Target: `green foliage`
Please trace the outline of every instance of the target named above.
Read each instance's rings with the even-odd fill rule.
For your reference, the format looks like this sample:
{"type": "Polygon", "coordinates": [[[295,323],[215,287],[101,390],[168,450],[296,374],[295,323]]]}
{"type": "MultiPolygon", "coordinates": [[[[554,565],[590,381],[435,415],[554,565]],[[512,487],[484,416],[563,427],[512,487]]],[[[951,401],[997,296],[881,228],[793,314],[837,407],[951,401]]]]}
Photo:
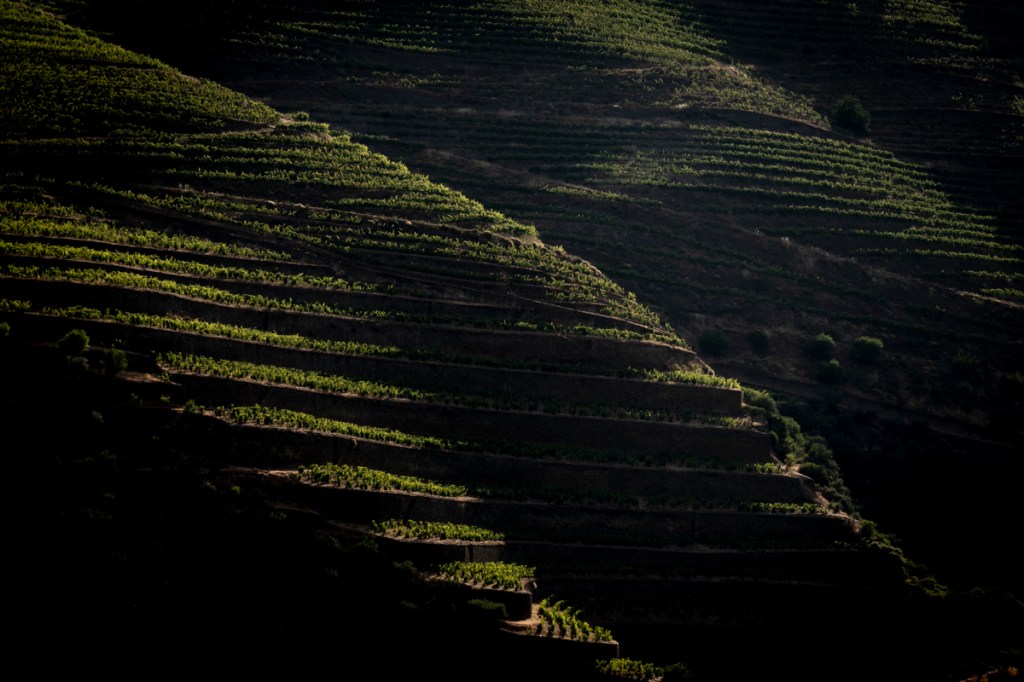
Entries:
{"type": "MultiPolygon", "coordinates": [[[[989,271],[1001,278],[1019,270],[1018,240],[998,230],[995,217],[963,208],[926,169],[899,160],[892,155],[867,145],[814,136],[737,127],[693,126],[668,130],[613,126],[589,129],[584,136],[575,130],[557,131],[582,138],[591,146],[616,150],[585,161],[579,179],[590,190],[613,189],[646,197],[650,192],[697,193],[702,197],[714,196],[722,207],[742,202],[758,230],[791,238],[795,233],[833,249],[829,234],[855,235],[848,252],[885,260],[901,267],[909,256],[923,262],[914,266],[947,282],[950,268],[972,271],[980,264],[999,263],[1005,271],[989,271]],[[913,241],[936,247],[951,244],[967,248],[907,249],[913,241]],[[937,258],[956,259],[957,263],[930,264],[937,258]],[[818,215],[830,225],[807,220],[809,215],[818,215]],[[627,140],[636,150],[622,151],[621,143],[627,140]],[[605,137],[618,136],[618,146],[605,137]]],[[[731,267],[783,274],[752,259],[730,254],[731,267]]],[[[989,282],[963,282],[979,291],[993,286],[989,282]]],[[[999,286],[1006,290],[992,295],[1012,297],[1012,287],[999,286]]],[[[727,256],[725,249],[715,249],[715,255],[727,256]]],[[[787,272],[787,278],[803,278],[787,272]]]]}
{"type": "Polygon", "coordinates": [[[547,597],[538,604],[537,612],[540,620],[536,634],[546,636],[573,639],[585,641],[602,642],[612,641],[612,635],[610,631],[600,626],[594,626],[582,619],[582,611],[567,606],[564,600],[554,601],[552,597],[547,597]]]}
{"type": "Polygon", "coordinates": [[[777,414],[769,414],[769,430],[773,451],[781,457],[785,457],[802,449],[804,438],[799,424],[793,418],[777,414]]]}
{"type": "Polygon", "coordinates": [[[753,353],[760,357],[765,357],[769,354],[771,346],[768,334],[762,330],[753,330],[747,334],[747,340],[753,353]]]}
{"type": "Polygon", "coordinates": [[[860,136],[867,136],[870,131],[870,116],[856,96],[850,95],[844,95],[837,103],[832,113],[831,122],[835,126],[860,136]]]}
{"type": "Polygon", "coordinates": [[[525,583],[532,579],[536,571],[535,567],[497,561],[498,562],[454,562],[443,564],[438,568],[440,575],[446,579],[453,581],[515,591],[523,591],[525,583]]]}
{"type": "Polygon", "coordinates": [[[0,5],[0,40],[5,45],[4,59],[0,61],[0,91],[4,104],[4,115],[0,120],[0,131],[5,137],[90,135],[117,133],[135,134],[141,130],[221,130],[243,123],[253,126],[271,123],[278,117],[269,107],[209,81],[188,77],[158,61],[124,50],[69,26],[30,4],[7,2],[0,5]]]}
{"type": "Polygon", "coordinates": [[[877,362],[881,355],[884,345],[882,340],[874,337],[864,336],[859,336],[854,339],[850,352],[850,359],[854,362],[864,364],[873,364],[877,362]]]}
{"type": "Polygon", "coordinates": [[[681,682],[688,681],[693,679],[693,675],[688,666],[682,663],[673,663],[664,667],[661,682],[681,682]]]}
{"type": "Polygon", "coordinates": [[[103,349],[101,356],[101,365],[105,374],[109,376],[113,376],[127,369],[128,365],[128,359],[126,354],[123,350],[115,348],[103,349]]]}
{"type": "Polygon", "coordinates": [[[487,621],[508,620],[508,614],[507,608],[504,604],[484,599],[472,599],[465,602],[472,616],[476,616],[482,620],[487,621]]]}
{"type": "MultiPolygon", "coordinates": [[[[234,379],[258,381],[335,393],[391,399],[399,399],[466,406],[473,408],[508,409],[527,411],[537,409],[528,397],[504,394],[476,394],[459,391],[428,391],[409,387],[275,365],[269,365],[170,352],[159,356],[159,362],[180,371],[234,379]]],[[[611,407],[607,405],[552,401],[541,406],[544,412],[553,413],[660,421],[692,421],[693,415],[688,413],[625,407],[611,407]]],[[[728,417],[704,416],[702,422],[737,427],[745,426],[744,422],[728,417]]]]}
{"type": "Polygon", "coordinates": [[[636,681],[641,682],[652,682],[661,678],[661,670],[653,664],[630,658],[615,658],[607,660],[600,660],[596,662],[596,671],[603,677],[611,679],[636,681]]]}
{"type": "Polygon", "coordinates": [[[819,484],[827,483],[829,479],[829,472],[821,465],[814,462],[806,462],[800,465],[799,470],[800,473],[807,476],[819,484]]]}
{"type": "Polygon", "coordinates": [[[315,464],[299,467],[298,472],[299,478],[312,483],[370,490],[388,491],[393,490],[421,493],[446,497],[458,497],[466,495],[467,489],[462,486],[437,483],[412,476],[403,476],[359,466],[329,463],[327,464],[315,464]]]}
{"type": "MultiPolygon", "coordinates": [[[[316,40],[321,60],[343,59],[336,51],[354,43],[379,50],[453,54],[471,61],[496,59],[526,64],[542,59],[544,64],[587,74],[601,69],[608,59],[634,61],[640,69],[619,75],[636,94],[666,106],[691,106],[753,110],[815,123],[823,122],[808,100],[760,78],[753,69],[725,58],[722,40],[706,28],[698,11],[687,5],[648,0],[547,0],[543,2],[499,0],[485,3],[446,4],[438,6],[373,3],[317,9],[315,5],[278,14],[261,30],[244,31],[251,48],[289,60],[307,56],[309,40],[316,40]]],[[[362,77],[363,84],[374,87],[409,88],[445,85],[448,77],[399,70],[400,58],[393,70],[362,77]]]]}
{"type": "MultiPolygon", "coordinates": [[[[237,293],[228,289],[125,271],[96,268],[77,268],[0,265],[0,272],[15,277],[64,281],[95,282],[135,289],[170,292],[201,300],[255,308],[265,308],[376,320],[389,319],[454,324],[487,328],[502,327],[502,323],[490,319],[460,318],[449,316],[412,317],[403,313],[383,309],[341,308],[318,300],[304,301],[253,293],[237,293]]],[[[127,313],[116,313],[122,321],[255,340],[266,343],[358,354],[394,354],[399,352],[397,348],[341,341],[326,341],[243,328],[226,324],[174,317],[127,313]]],[[[218,272],[232,279],[273,284],[334,286],[347,288],[341,279],[312,277],[243,268],[213,268],[199,264],[184,267],[179,271],[216,277],[218,272]]],[[[676,344],[675,337],[610,328],[596,328],[579,325],[567,328],[551,324],[539,329],[537,325],[527,326],[530,330],[607,336],[616,338],[660,340],[676,344]]],[[[33,244],[16,244],[0,240],[0,253],[60,258],[69,256],[68,248],[33,244]]],[[[134,258],[132,254],[121,253],[113,258],[113,262],[150,267],[166,267],[171,274],[176,271],[173,259],[134,258]]],[[[67,309],[51,309],[57,314],[67,315],[67,309]]],[[[358,284],[352,288],[360,290],[373,286],[358,284]]],[[[104,316],[94,311],[90,315],[96,320],[104,316]]],[[[85,313],[85,308],[77,307],[78,312],[85,313]]],[[[514,359],[504,364],[515,364],[514,359]]]]}
{"type": "Polygon", "coordinates": [[[30,301],[15,299],[0,298],[0,311],[9,312],[26,312],[32,309],[32,302],[30,301]]]}
{"type": "Polygon", "coordinates": [[[825,333],[820,333],[804,344],[803,350],[805,354],[814,359],[825,361],[831,360],[834,356],[836,348],[836,344],[833,338],[829,335],[825,333]]]}
{"type": "Polygon", "coordinates": [[[737,505],[739,510],[760,513],[783,514],[809,514],[814,515],[821,514],[825,514],[829,511],[819,504],[810,502],[804,503],[768,502],[752,501],[754,502],[742,502],[737,505]]]}
{"type": "Polygon", "coordinates": [[[536,459],[562,459],[580,461],[613,462],[635,461],[635,456],[625,453],[595,449],[537,445],[526,443],[511,442],[507,440],[486,442],[459,441],[409,433],[396,430],[328,419],[290,410],[253,405],[249,406],[220,406],[214,409],[217,415],[240,423],[281,426],[289,428],[306,429],[322,433],[346,435],[378,441],[429,449],[446,449],[460,451],[500,453],[536,459]]]}
{"type": "Polygon", "coordinates": [[[981,363],[980,359],[973,352],[961,348],[956,350],[951,360],[952,367],[959,373],[970,373],[977,369],[981,363]]]}
{"type": "Polygon", "coordinates": [[[408,539],[433,540],[452,540],[468,542],[495,541],[501,541],[505,537],[503,533],[475,526],[443,522],[390,519],[382,522],[375,521],[371,524],[374,532],[386,535],[408,539]]]}
{"type": "Polygon", "coordinates": [[[778,415],[778,409],[775,401],[769,392],[755,389],[748,387],[743,387],[743,395],[744,403],[748,406],[752,406],[764,410],[765,414],[769,416],[778,415]]]}
{"type": "Polygon", "coordinates": [[[318,417],[305,413],[283,409],[255,405],[245,406],[218,407],[215,411],[218,415],[226,417],[239,424],[275,425],[307,430],[322,433],[348,435],[366,439],[424,448],[448,448],[455,449],[468,448],[468,444],[446,440],[434,437],[415,435],[396,430],[364,425],[318,417]]]}
{"type": "Polygon", "coordinates": [[[823,384],[832,386],[841,383],[843,376],[843,370],[838,360],[832,359],[827,361],[823,361],[818,364],[815,374],[816,380],[823,384]]]}
{"type": "Polygon", "coordinates": [[[403,387],[347,377],[285,367],[219,359],[205,356],[188,355],[177,353],[168,353],[160,356],[159,361],[178,370],[237,379],[245,379],[308,388],[321,391],[387,398],[400,398],[414,400],[429,400],[437,395],[403,387]]]}
{"type": "Polygon", "coordinates": [[[628,680],[636,682],[681,682],[693,679],[692,674],[688,667],[681,663],[675,663],[665,666],[660,666],[639,660],[628,658],[615,658],[613,659],[596,661],[596,671],[601,678],[613,680],[628,680]]]}
{"type": "MultiPolygon", "coordinates": [[[[186,235],[172,234],[136,227],[127,228],[96,220],[63,220],[25,215],[11,215],[4,218],[3,232],[26,236],[55,237],[97,241],[178,251],[271,260],[290,260],[290,254],[270,249],[253,248],[186,235]]],[[[10,204],[7,208],[12,212],[19,210],[71,211],[70,207],[51,205],[35,208],[25,205],[10,204]]]]}
{"type": "Polygon", "coordinates": [[[741,388],[738,380],[728,377],[721,377],[699,367],[695,370],[666,370],[644,369],[638,374],[644,378],[653,381],[685,383],[718,388],[741,388]]]}
{"type": "Polygon", "coordinates": [[[0,324],[0,341],[6,340],[10,335],[11,328],[9,323],[3,320],[0,324]]]}
{"type": "Polygon", "coordinates": [[[89,345],[89,338],[87,333],[79,328],[69,330],[58,342],[57,347],[61,354],[70,357],[80,356],[89,345]]]}
{"type": "Polygon", "coordinates": [[[702,353],[710,357],[717,357],[725,354],[728,349],[729,344],[725,334],[721,329],[714,328],[705,330],[700,334],[699,341],[699,348],[702,353]]]}
{"type": "Polygon", "coordinates": [[[400,351],[397,347],[336,340],[315,339],[295,334],[281,334],[254,328],[232,325],[192,318],[106,310],[105,311],[77,306],[70,308],[43,308],[44,313],[65,317],[74,317],[86,319],[106,319],[130,325],[191,332],[213,336],[251,341],[267,345],[310,349],[350,355],[397,355],[400,351]]]}
{"type": "Polygon", "coordinates": [[[216,279],[262,282],[329,289],[358,290],[363,288],[335,277],[309,276],[302,273],[293,274],[256,268],[216,266],[190,260],[156,256],[135,252],[27,242],[16,242],[0,241],[0,253],[37,257],[90,261],[130,266],[171,273],[187,274],[216,279]]]}
{"type": "MultiPolygon", "coordinates": [[[[374,311],[355,311],[337,308],[318,301],[306,303],[290,299],[269,297],[264,295],[239,293],[216,287],[199,284],[190,284],[171,279],[131,272],[91,268],[74,268],[3,265],[0,271],[9,276],[59,281],[94,282],[135,289],[170,292],[202,300],[250,307],[341,315],[345,314],[378,318],[388,313],[378,314],[374,311]]],[[[0,252],[4,246],[0,244],[0,252]]]]}
{"type": "MultiPolygon", "coordinates": [[[[807,466],[806,474],[817,484],[817,489],[828,501],[831,508],[852,514],[854,510],[851,494],[843,481],[842,474],[830,448],[821,436],[807,436],[803,433],[799,423],[790,416],[781,415],[775,407],[774,401],[769,402],[751,394],[751,399],[755,400],[767,411],[769,432],[774,452],[789,464],[797,467],[802,473],[807,466]]],[[[747,393],[750,389],[745,389],[745,401],[747,393]]]]}

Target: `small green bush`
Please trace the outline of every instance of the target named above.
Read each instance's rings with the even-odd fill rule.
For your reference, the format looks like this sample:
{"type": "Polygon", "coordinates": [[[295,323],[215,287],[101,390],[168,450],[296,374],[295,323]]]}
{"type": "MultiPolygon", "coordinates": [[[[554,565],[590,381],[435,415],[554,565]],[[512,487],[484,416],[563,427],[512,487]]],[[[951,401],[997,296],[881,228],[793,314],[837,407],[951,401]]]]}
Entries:
{"type": "Polygon", "coordinates": [[[9,337],[10,333],[10,327],[9,323],[5,322],[0,322],[0,341],[1,341],[9,337]]]}
{"type": "Polygon", "coordinates": [[[768,355],[770,351],[770,339],[767,333],[761,330],[755,330],[748,333],[747,339],[751,349],[754,354],[760,357],[764,357],[768,355]]]}
{"type": "Polygon", "coordinates": [[[719,329],[707,329],[699,336],[699,346],[700,352],[707,356],[714,357],[723,355],[728,350],[728,342],[723,331],[719,329]]]}
{"type": "Polygon", "coordinates": [[[854,362],[865,364],[872,364],[878,361],[885,344],[878,338],[866,336],[859,336],[854,341],[850,351],[850,359],[854,362]]]}
{"type": "Polygon", "coordinates": [[[487,621],[504,620],[508,619],[507,607],[501,603],[484,599],[471,599],[466,602],[466,604],[472,614],[481,620],[487,621]]]}
{"type": "Polygon", "coordinates": [[[973,370],[979,367],[980,361],[978,357],[973,353],[967,350],[962,349],[958,349],[952,358],[951,363],[954,369],[958,371],[973,370]]]}
{"type": "Polygon", "coordinates": [[[68,359],[69,360],[68,365],[70,369],[73,373],[86,373],[89,369],[89,364],[88,359],[83,356],[75,356],[73,357],[69,356],[68,359]]]}
{"type": "Polygon", "coordinates": [[[681,663],[673,663],[663,668],[662,682],[679,682],[693,680],[693,675],[688,666],[681,663]]]}
{"type": "Polygon", "coordinates": [[[852,95],[846,95],[838,101],[832,113],[831,121],[834,126],[843,129],[860,136],[867,136],[870,131],[870,117],[858,98],[852,95]]]}
{"type": "Polygon", "coordinates": [[[677,682],[692,679],[692,675],[688,667],[680,663],[674,663],[664,667],[639,660],[627,658],[616,658],[614,659],[596,661],[596,671],[599,677],[604,679],[629,680],[636,682],[649,682],[657,679],[663,682],[677,682]]]}
{"type": "Polygon", "coordinates": [[[817,360],[826,361],[831,360],[834,356],[836,345],[835,340],[829,335],[824,333],[820,333],[805,343],[804,348],[804,353],[817,360]]]}
{"type": "Polygon", "coordinates": [[[89,338],[87,334],[84,330],[75,328],[71,330],[59,340],[57,346],[59,351],[64,355],[70,357],[80,356],[88,346],[89,342],[89,338]]]}
{"type": "Polygon", "coordinates": [[[122,350],[113,348],[104,350],[101,357],[101,363],[104,371],[107,376],[113,376],[122,371],[126,370],[128,366],[127,354],[122,350]]]}
{"type": "Polygon", "coordinates": [[[631,680],[639,682],[644,682],[656,679],[661,671],[654,664],[630,658],[615,658],[607,660],[600,660],[596,662],[596,670],[600,676],[608,679],[631,680]]]}
{"type": "Polygon", "coordinates": [[[820,383],[828,385],[835,385],[841,382],[843,374],[842,368],[837,360],[833,359],[819,363],[816,373],[816,378],[820,383]]]}
{"type": "Polygon", "coordinates": [[[813,462],[804,462],[799,467],[799,472],[804,475],[809,477],[818,484],[825,485],[830,483],[830,478],[827,470],[820,464],[813,462]]]}
{"type": "Polygon", "coordinates": [[[743,400],[746,405],[763,409],[767,415],[778,415],[778,410],[777,405],[773,398],[767,391],[763,391],[747,387],[743,387],[743,400]]]}

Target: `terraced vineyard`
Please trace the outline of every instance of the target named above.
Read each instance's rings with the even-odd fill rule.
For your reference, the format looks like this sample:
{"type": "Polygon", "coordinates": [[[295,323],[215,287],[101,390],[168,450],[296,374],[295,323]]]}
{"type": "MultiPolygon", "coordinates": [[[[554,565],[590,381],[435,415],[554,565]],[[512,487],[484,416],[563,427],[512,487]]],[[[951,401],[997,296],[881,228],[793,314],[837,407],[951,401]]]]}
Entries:
{"type": "MultiPolygon", "coordinates": [[[[609,82],[623,83],[636,105],[674,111],[682,103],[772,111],[779,129],[823,124],[807,102],[739,67],[722,67],[723,44],[699,29],[699,15],[662,3],[555,4],[539,14],[520,4],[294,6],[262,25],[264,5],[195,52],[226,50],[228,71],[248,65],[354,69],[329,87],[356,94],[369,86],[410,96],[384,124],[379,104],[357,95],[335,109],[290,100],[287,114],[91,36],[31,4],[1,1],[4,114],[0,148],[0,340],[5,366],[4,434],[32,456],[14,457],[4,495],[19,594],[11,612],[24,625],[16,646],[54,636],[98,660],[105,640],[187,662],[284,661],[301,670],[295,651],[377,651],[384,640],[403,654],[387,664],[388,675],[434,671],[451,679],[478,679],[480,664],[500,667],[489,678],[598,678],[623,656],[690,665],[699,680],[761,674],[810,679],[838,657],[858,659],[833,677],[856,679],[884,663],[895,673],[944,670],[1017,634],[997,618],[966,632],[958,623],[1003,613],[990,603],[939,606],[938,586],[857,514],[827,448],[780,414],[771,396],[714,373],[665,317],[616,281],[677,291],[659,306],[689,326],[682,304],[720,305],[722,324],[750,312],[731,302],[772,298],[765,281],[804,286],[813,275],[752,258],[726,236],[755,230],[757,216],[786,216],[793,241],[824,239],[813,216],[838,215],[850,250],[943,237],[1002,274],[1015,270],[1014,247],[985,215],[960,208],[920,168],[820,130],[809,138],[778,130],[636,118],[637,107],[613,123],[585,115],[589,100],[538,117],[443,109],[427,116],[415,99],[442,96],[455,81],[450,60],[468,51],[481,80],[524,64],[543,87],[571,84],[596,97],[609,82]],[[676,288],[738,263],[760,284],[676,288]],[[394,52],[415,57],[405,72],[373,70],[394,52]],[[602,255],[619,250],[617,265],[600,269],[574,252],[602,255]],[[721,233],[704,237],[686,225],[699,218],[721,233]],[[347,116],[353,135],[320,122],[347,116]],[[850,644],[870,626],[872,651],[850,644]],[[661,101],[674,82],[696,89],[661,101]],[[694,267],[650,270],[657,263],[683,260],[694,267]],[[245,646],[220,651],[225,631],[245,646]],[[894,184],[893,195],[878,195],[880,177],[894,184]],[[514,130],[516,152],[498,142],[514,130]],[[406,157],[395,162],[362,143],[406,157]],[[685,195],[706,208],[683,210],[685,195]]],[[[842,299],[864,267],[837,260],[842,275],[827,296],[842,299]]],[[[952,305],[947,315],[991,341],[974,314],[952,305]]],[[[925,259],[912,282],[942,279],[925,259]]],[[[224,29],[215,2],[196,15],[224,29]]],[[[876,278],[898,293],[903,281],[879,271],[876,278]]],[[[816,251],[771,243],[798,259],[816,251]]],[[[912,317],[887,322],[893,330],[922,324],[912,317]]],[[[1013,307],[973,297],[987,311],[1013,307]]],[[[484,104],[500,87],[472,91],[484,104]]],[[[794,304],[814,313],[825,301],[794,304]]],[[[850,329],[863,322],[849,306],[850,329]]]]}
{"type": "Polygon", "coordinates": [[[285,11],[255,2],[246,18],[231,14],[230,4],[205,3],[181,14],[153,0],[155,16],[205,40],[187,52],[161,40],[152,22],[77,4],[68,10],[79,20],[286,111],[301,111],[520,222],[534,226],[543,240],[584,257],[649,305],[723,373],[784,396],[784,409],[829,439],[856,497],[953,582],[1021,587],[1011,561],[962,561],[1001,546],[1006,526],[991,518],[1020,520],[1009,483],[1020,475],[1021,391],[1020,87],[1019,10],[1002,3],[902,2],[822,3],[800,0],[771,4],[732,1],[576,3],[417,3],[291,4],[285,11]],[[854,132],[834,123],[833,107],[846,94],[857,98],[871,116],[866,131],[854,132]],[[819,360],[804,349],[820,333],[835,339],[834,357],[819,360]],[[885,348],[875,362],[863,362],[854,347],[859,338],[878,339],[885,348]],[[941,529],[965,522],[981,530],[952,547],[941,529]],[[907,513],[907,487],[915,489],[913,503],[939,517],[907,513]]]}

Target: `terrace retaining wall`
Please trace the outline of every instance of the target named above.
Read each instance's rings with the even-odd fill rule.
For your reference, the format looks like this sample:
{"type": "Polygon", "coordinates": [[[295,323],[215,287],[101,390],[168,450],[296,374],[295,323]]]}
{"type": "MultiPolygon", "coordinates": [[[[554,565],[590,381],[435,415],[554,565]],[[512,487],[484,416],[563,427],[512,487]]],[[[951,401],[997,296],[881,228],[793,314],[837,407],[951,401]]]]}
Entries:
{"type": "Polygon", "coordinates": [[[208,404],[257,404],[295,410],[333,419],[458,440],[517,442],[606,450],[649,456],[750,464],[773,462],[768,434],[762,431],[672,422],[646,421],[521,412],[402,400],[386,400],[342,394],[333,394],[284,386],[183,373],[172,373],[175,378],[197,402],[208,404]]]}

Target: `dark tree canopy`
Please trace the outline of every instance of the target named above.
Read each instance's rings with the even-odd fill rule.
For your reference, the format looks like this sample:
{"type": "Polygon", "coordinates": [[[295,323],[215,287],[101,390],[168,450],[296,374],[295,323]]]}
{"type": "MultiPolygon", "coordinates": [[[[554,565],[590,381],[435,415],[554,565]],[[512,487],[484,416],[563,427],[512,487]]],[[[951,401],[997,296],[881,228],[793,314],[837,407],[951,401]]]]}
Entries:
{"type": "Polygon", "coordinates": [[[852,95],[846,95],[840,99],[833,110],[832,119],[833,125],[858,135],[865,136],[870,133],[870,117],[858,98],[852,95]]]}

